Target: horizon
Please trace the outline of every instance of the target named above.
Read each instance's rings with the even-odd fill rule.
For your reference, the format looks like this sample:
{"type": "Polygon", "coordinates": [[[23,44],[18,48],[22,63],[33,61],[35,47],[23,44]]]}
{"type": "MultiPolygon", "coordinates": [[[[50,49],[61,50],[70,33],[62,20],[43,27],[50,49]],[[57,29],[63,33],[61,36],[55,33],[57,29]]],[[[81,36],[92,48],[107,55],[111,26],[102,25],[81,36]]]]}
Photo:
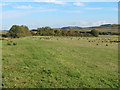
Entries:
{"type": "Polygon", "coordinates": [[[116,2],[77,2],[70,2],[58,3],[40,2],[9,2],[11,3],[5,2],[7,3],[3,3],[3,5],[0,5],[1,8],[2,6],[2,16],[4,16],[0,19],[3,21],[2,26],[2,30],[8,30],[10,29],[12,25],[25,25],[29,27],[29,29],[36,29],[36,28],[48,26],[54,28],[58,28],[70,26],[87,27],[99,26],[105,24],[118,24],[118,3],[116,2]]]}
{"type": "MultiPolygon", "coordinates": [[[[64,27],[81,27],[82,28],[98,27],[102,25],[107,25],[107,24],[96,25],[96,26],[87,26],[86,27],[84,26],[84,27],[81,26],[64,26],[59,28],[57,27],[54,27],[54,28],[53,27],[50,27],[50,28],[53,28],[53,29],[60,29],[64,27]]],[[[28,27],[29,28],[29,30],[37,29],[37,28],[33,28],[31,29],[27,25],[23,25],[23,26],[27,26],[28,27]]],[[[6,29],[5,31],[9,31],[12,26],[9,29],[6,29]]],[[[116,24],[110,24],[110,25],[116,25],[116,24]]],[[[44,27],[49,27],[49,26],[44,26],[44,27]]],[[[38,28],[42,28],[42,27],[38,27],[38,28]]],[[[4,31],[4,30],[0,30],[0,31],[4,31]]],[[[19,25],[19,26],[22,26],[22,25],[19,25]]],[[[117,24],[118,26],[119,24],[117,24]]],[[[108,23],[109,24],[109,23],[108,23]]]]}

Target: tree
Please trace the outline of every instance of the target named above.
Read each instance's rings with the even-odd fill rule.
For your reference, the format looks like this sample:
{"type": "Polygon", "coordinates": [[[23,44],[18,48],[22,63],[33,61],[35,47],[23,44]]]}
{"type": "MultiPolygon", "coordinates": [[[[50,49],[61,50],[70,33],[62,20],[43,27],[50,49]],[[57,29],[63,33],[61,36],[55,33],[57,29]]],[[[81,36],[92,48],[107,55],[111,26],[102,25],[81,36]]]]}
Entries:
{"type": "Polygon", "coordinates": [[[62,35],[64,36],[68,36],[67,32],[69,31],[67,30],[62,30],[62,35]]]}
{"type": "Polygon", "coordinates": [[[54,31],[56,36],[60,36],[62,34],[62,30],[60,29],[55,29],[54,31]]]}
{"type": "Polygon", "coordinates": [[[55,34],[54,30],[52,28],[48,27],[41,27],[43,28],[38,28],[37,31],[37,35],[46,36],[44,35],[48,36],[51,36],[55,34]]]}
{"type": "Polygon", "coordinates": [[[99,33],[97,30],[93,29],[92,31],[91,29],[91,34],[96,37],[98,37],[99,33]]]}
{"type": "Polygon", "coordinates": [[[70,30],[68,30],[67,35],[70,36],[74,36],[74,31],[70,30]]]}
{"type": "Polygon", "coordinates": [[[27,26],[25,26],[21,25],[23,26],[13,25],[10,29],[7,35],[11,37],[16,38],[17,36],[17,38],[26,36],[30,36],[31,34],[27,26]]]}

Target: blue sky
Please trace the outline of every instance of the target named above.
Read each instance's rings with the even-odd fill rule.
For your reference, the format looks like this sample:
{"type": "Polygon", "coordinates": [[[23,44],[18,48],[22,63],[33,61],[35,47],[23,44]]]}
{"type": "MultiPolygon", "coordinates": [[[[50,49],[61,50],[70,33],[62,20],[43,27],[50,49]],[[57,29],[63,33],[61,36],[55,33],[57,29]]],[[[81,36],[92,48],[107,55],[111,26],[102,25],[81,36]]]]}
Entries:
{"type": "Polygon", "coordinates": [[[45,26],[49,26],[55,28],[57,28],[67,26],[79,26],[83,27],[90,26],[94,26],[103,24],[114,23],[112,24],[118,23],[118,3],[116,2],[67,2],[52,0],[44,0],[44,2],[37,2],[40,0],[35,0],[35,2],[5,2],[1,4],[0,3],[0,7],[2,7],[2,18],[0,18],[2,21],[2,29],[6,29],[8,30],[11,26],[15,24],[20,25],[26,25],[31,29],[45,26]]]}

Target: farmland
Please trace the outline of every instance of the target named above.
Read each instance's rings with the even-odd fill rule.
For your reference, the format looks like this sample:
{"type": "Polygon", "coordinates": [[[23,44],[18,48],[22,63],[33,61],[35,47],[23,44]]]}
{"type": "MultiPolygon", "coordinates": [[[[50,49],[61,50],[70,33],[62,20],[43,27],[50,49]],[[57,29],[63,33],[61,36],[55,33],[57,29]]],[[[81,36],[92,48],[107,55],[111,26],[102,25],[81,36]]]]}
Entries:
{"type": "Polygon", "coordinates": [[[118,86],[118,43],[112,42],[109,41],[111,40],[113,41],[118,39],[118,36],[114,36],[104,35],[105,36],[93,37],[73,37],[55,36],[57,37],[51,36],[35,36],[25,37],[8,40],[3,40],[2,43],[2,54],[3,67],[2,65],[3,71],[2,80],[3,80],[2,84],[3,88],[117,88],[118,86]],[[9,45],[8,42],[12,42],[9,45]],[[17,43],[14,46],[13,43],[17,43]]]}

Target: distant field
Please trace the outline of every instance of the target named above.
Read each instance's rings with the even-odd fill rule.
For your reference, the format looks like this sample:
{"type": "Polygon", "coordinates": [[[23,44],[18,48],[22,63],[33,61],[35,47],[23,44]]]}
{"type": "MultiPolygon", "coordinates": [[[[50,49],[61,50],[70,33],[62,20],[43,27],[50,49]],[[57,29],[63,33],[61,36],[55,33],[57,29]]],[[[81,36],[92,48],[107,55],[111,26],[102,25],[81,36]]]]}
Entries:
{"type": "Polygon", "coordinates": [[[108,39],[112,40],[116,40],[119,38],[116,36],[110,36],[90,37],[91,38],[85,37],[50,37],[45,37],[37,36],[33,37],[27,37],[15,39],[10,40],[18,44],[16,45],[7,45],[8,41],[3,39],[2,43],[3,47],[2,46],[3,55],[2,59],[3,63],[3,74],[2,78],[3,80],[3,84],[2,84],[4,88],[23,88],[55,88],[117,88],[118,86],[118,43],[110,43],[108,39]]]}

